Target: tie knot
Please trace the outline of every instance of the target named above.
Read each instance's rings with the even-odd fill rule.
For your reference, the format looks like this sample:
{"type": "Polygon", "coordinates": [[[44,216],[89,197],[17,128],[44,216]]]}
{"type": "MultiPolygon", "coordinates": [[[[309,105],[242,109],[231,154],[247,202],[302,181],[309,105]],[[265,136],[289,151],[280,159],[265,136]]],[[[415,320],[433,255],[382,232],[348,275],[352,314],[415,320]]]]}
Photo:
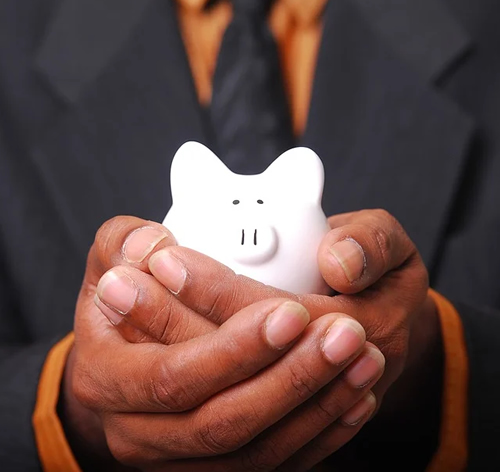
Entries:
{"type": "Polygon", "coordinates": [[[233,7],[234,11],[234,15],[242,15],[252,17],[265,17],[267,13],[272,2],[272,0],[232,0],[233,7]]]}

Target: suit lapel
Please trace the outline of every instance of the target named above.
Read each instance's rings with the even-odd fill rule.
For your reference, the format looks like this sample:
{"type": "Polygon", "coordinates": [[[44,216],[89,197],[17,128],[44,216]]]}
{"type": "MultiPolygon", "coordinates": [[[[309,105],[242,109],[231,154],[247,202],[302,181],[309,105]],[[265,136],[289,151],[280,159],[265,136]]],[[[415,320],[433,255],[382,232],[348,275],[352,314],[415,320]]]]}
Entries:
{"type": "Polygon", "coordinates": [[[466,32],[440,0],[420,0],[416,2],[412,0],[379,0],[368,2],[364,0],[350,0],[376,33],[395,53],[400,58],[416,71],[424,79],[430,81],[438,81],[441,76],[470,50],[472,45],[466,32]]]}
{"type": "Polygon", "coordinates": [[[58,97],[63,99],[60,112],[46,134],[32,147],[32,156],[44,179],[57,208],[79,249],[86,252],[96,230],[103,221],[117,214],[130,214],[161,221],[170,205],[169,171],[171,159],[177,147],[187,140],[206,142],[206,132],[177,23],[174,3],[161,0],[63,0],[54,18],[36,61],[38,68],[58,97]]]}
{"type": "Polygon", "coordinates": [[[398,218],[417,245],[427,265],[431,265],[462,175],[466,153],[473,130],[473,121],[449,99],[436,88],[435,84],[470,47],[470,42],[458,25],[444,9],[428,7],[434,0],[415,2],[409,0],[362,2],[358,0],[338,0],[329,3],[325,13],[323,40],[319,54],[308,123],[301,143],[314,148],[325,161],[326,181],[324,208],[330,214],[367,208],[385,208],[398,218]]]}
{"type": "MultiPolygon", "coordinates": [[[[378,207],[386,208],[400,220],[417,244],[427,264],[431,263],[463,171],[466,152],[473,130],[472,120],[435,86],[470,47],[470,41],[448,12],[435,0],[423,0],[417,3],[409,0],[365,2],[358,0],[337,0],[329,3],[325,13],[324,35],[319,55],[308,124],[301,143],[314,149],[324,158],[327,177],[324,202],[327,213],[378,207]]],[[[32,148],[32,156],[67,227],[84,254],[98,225],[115,214],[132,214],[159,221],[170,206],[169,173],[170,160],[179,145],[192,139],[207,143],[208,134],[197,99],[178,26],[173,1],[153,0],[61,0],[36,59],[37,68],[61,101],[61,111],[46,133],[32,148]]]]}
{"type": "Polygon", "coordinates": [[[102,70],[119,51],[126,40],[133,33],[153,0],[138,1],[134,0],[63,0],[55,12],[47,33],[39,50],[36,61],[39,69],[46,77],[56,92],[69,102],[75,103],[84,89],[95,80],[102,70]]]}

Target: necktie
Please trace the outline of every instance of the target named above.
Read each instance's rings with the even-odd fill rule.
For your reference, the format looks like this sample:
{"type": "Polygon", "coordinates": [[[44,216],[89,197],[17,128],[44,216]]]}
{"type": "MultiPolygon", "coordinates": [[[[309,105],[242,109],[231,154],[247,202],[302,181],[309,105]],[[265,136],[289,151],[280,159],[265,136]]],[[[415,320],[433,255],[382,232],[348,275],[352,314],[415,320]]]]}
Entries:
{"type": "Polygon", "coordinates": [[[233,0],[233,18],[223,36],[213,80],[212,101],[210,107],[210,115],[219,156],[234,172],[251,174],[261,172],[282,153],[294,145],[294,140],[289,109],[283,83],[277,47],[267,24],[267,14],[271,2],[267,0],[233,0]]]}

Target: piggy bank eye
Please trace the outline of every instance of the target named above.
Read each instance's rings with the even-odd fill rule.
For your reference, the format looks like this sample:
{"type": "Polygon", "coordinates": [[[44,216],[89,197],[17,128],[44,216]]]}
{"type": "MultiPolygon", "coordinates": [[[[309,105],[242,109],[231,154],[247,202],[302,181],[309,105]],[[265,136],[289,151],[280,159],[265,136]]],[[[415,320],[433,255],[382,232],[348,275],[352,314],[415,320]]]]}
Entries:
{"type": "Polygon", "coordinates": [[[263,204],[264,203],[263,200],[259,199],[260,200],[257,200],[258,205],[259,204],[263,204]]]}
{"type": "Polygon", "coordinates": [[[233,202],[231,202],[235,205],[237,205],[241,202],[238,200],[233,200],[233,202]]]}

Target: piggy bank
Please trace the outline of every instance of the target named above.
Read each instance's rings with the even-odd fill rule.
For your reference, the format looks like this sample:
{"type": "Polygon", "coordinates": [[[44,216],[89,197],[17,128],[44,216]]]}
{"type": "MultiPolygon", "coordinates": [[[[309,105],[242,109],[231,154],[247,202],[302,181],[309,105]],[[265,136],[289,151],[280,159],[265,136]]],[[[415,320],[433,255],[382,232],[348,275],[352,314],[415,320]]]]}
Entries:
{"type": "Polygon", "coordinates": [[[171,169],[172,206],[162,222],[174,235],[179,245],[193,249],[211,257],[226,265],[236,272],[272,286],[298,294],[305,293],[327,294],[330,290],[319,272],[317,262],[317,251],[320,242],[329,229],[328,222],[321,205],[324,181],[324,167],[316,153],[304,146],[290,149],[277,158],[264,172],[254,175],[242,175],[234,173],[208,148],[198,142],[187,142],[180,147],[173,159],[171,169]]]}

